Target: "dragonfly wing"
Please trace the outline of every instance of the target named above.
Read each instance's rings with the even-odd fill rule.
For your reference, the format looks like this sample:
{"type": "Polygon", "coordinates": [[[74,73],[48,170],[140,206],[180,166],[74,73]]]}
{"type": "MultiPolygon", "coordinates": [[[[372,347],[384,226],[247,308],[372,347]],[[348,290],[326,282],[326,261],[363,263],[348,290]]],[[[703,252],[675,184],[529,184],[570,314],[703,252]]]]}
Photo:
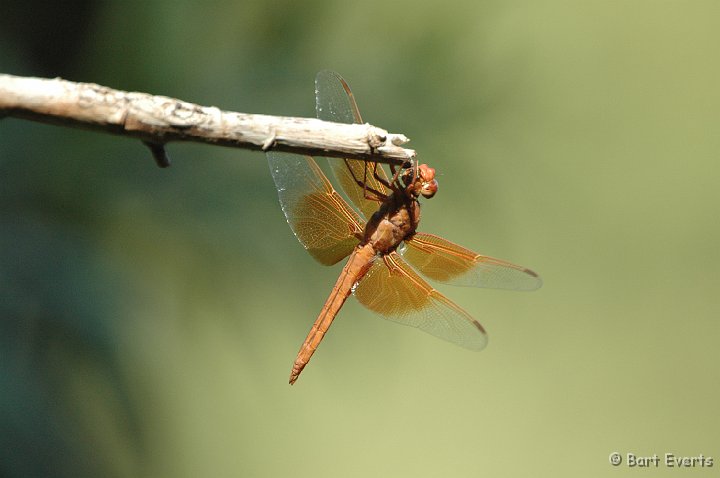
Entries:
{"type": "Polygon", "coordinates": [[[315,82],[316,92],[316,112],[319,119],[340,123],[351,124],[355,123],[360,124],[363,122],[352,92],[347,83],[338,73],[328,70],[322,70],[316,76],[315,82]]]}
{"type": "MultiPolygon", "coordinates": [[[[329,159],[331,168],[343,191],[354,205],[361,211],[366,218],[370,218],[379,206],[377,201],[366,198],[366,192],[371,196],[375,192],[387,196],[387,189],[381,182],[376,179],[375,174],[384,180],[388,179],[382,165],[372,162],[350,159],[329,159]],[[367,190],[358,184],[358,181],[367,185],[367,190]]],[[[359,123],[363,122],[353,95],[348,85],[342,77],[336,73],[325,69],[316,75],[316,112],[319,119],[340,123],[359,123]]]]}
{"type": "Polygon", "coordinates": [[[406,247],[402,256],[416,269],[431,280],[454,285],[530,291],[537,289],[542,286],[542,280],[534,271],[505,261],[487,256],[483,256],[436,235],[421,233],[417,233],[412,238],[405,241],[406,247]]]}
{"type": "Polygon", "coordinates": [[[291,228],[300,242],[316,260],[325,265],[332,265],[349,255],[362,237],[364,223],[358,215],[333,188],[312,157],[288,153],[268,152],[267,156],[272,176],[277,188],[282,209],[291,228]]]}
{"type": "Polygon", "coordinates": [[[389,320],[405,325],[413,326],[442,339],[472,350],[481,350],[487,345],[487,336],[482,326],[466,312],[434,289],[413,271],[411,267],[395,252],[377,259],[355,288],[354,294],[362,305],[389,320]]]}

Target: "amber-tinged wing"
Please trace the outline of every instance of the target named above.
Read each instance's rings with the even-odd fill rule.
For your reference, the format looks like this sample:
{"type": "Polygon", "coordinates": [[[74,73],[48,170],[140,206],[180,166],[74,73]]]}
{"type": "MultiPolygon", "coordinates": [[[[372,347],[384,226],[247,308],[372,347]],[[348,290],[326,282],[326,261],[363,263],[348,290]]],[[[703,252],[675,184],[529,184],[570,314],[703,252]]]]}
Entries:
{"type": "MultiPolygon", "coordinates": [[[[363,181],[367,184],[368,189],[387,195],[387,188],[373,176],[374,168],[381,178],[387,180],[387,176],[381,165],[371,162],[349,159],[339,159],[331,158],[329,161],[334,174],[342,189],[350,200],[363,214],[366,218],[370,218],[374,212],[378,210],[379,205],[377,201],[366,199],[363,188],[358,185],[356,180],[363,181]]],[[[363,123],[353,95],[345,80],[336,73],[328,70],[318,72],[316,79],[316,112],[319,119],[340,123],[363,123]]]]}
{"type": "Polygon", "coordinates": [[[540,288],[543,282],[536,273],[529,269],[501,260],[479,254],[451,242],[441,237],[430,234],[417,233],[412,238],[405,241],[406,247],[402,256],[416,269],[431,280],[454,285],[530,291],[540,288]]]}
{"type": "Polygon", "coordinates": [[[358,215],[333,188],[312,157],[286,153],[268,152],[267,156],[272,176],[276,186],[283,211],[290,226],[300,242],[316,260],[325,265],[332,265],[349,255],[362,237],[364,223],[358,215]]]}
{"type": "Polygon", "coordinates": [[[390,320],[418,328],[435,336],[469,349],[480,350],[487,345],[487,336],[482,326],[461,308],[442,295],[416,274],[412,269],[395,251],[394,252],[377,258],[366,275],[357,285],[354,291],[356,297],[362,305],[390,320]]]}

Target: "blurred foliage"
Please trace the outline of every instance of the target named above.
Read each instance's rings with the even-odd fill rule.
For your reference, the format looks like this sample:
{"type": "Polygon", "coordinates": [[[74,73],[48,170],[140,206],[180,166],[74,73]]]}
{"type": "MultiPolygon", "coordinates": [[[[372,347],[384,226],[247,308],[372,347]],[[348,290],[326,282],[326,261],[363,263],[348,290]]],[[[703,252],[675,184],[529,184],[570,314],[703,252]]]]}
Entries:
{"type": "MultiPolygon", "coordinates": [[[[556,476],[601,476],[638,471],[607,464],[610,452],[718,456],[720,324],[718,151],[720,4],[713,1],[513,1],[389,2],[273,1],[46,2],[9,0],[0,17],[0,71],[19,75],[54,76],[158,94],[244,112],[314,116],[313,79],[318,69],[335,69],[350,81],[366,121],[413,138],[412,146],[440,172],[440,194],[425,206],[422,230],[439,233],[468,247],[532,267],[543,275],[545,287],[532,294],[441,288],[489,329],[490,347],[477,355],[380,320],[350,300],[295,388],[285,384],[293,359],[339,270],[317,266],[298,245],[284,221],[262,154],[197,145],[171,144],[172,168],[160,171],[142,145],[125,139],[7,119],[0,123],[0,476],[531,476],[544,469],[556,476]]],[[[676,473],[661,466],[653,475],[676,473]]]]}

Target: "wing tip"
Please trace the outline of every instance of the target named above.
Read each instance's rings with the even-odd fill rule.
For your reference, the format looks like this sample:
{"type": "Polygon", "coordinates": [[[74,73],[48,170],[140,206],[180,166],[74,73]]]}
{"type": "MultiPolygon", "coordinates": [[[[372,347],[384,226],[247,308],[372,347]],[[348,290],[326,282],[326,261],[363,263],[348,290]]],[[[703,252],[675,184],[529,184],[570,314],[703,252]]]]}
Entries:
{"type": "Polygon", "coordinates": [[[488,336],[486,332],[482,327],[480,324],[477,324],[479,328],[482,332],[482,336],[483,340],[482,341],[478,346],[474,348],[474,351],[480,352],[486,348],[488,344],[488,336]]]}
{"type": "Polygon", "coordinates": [[[471,323],[480,333],[478,337],[477,334],[474,334],[478,340],[474,340],[464,343],[454,342],[459,345],[465,348],[472,351],[477,352],[481,351],[487,347],[488,341],[488,335],[486,331],[482,325],[478,321],[474,319],[471,319],[471,323]]]}
{"type": "Polygon", "coordinates": [[[516,289],[522,291],[533,291],[538,289],[542,287],[543,281],[539,274],[532,270],[527,268],[523,268],[522,271],[525,274],[535,279],[530,283],[523,287],[516,289]]]}

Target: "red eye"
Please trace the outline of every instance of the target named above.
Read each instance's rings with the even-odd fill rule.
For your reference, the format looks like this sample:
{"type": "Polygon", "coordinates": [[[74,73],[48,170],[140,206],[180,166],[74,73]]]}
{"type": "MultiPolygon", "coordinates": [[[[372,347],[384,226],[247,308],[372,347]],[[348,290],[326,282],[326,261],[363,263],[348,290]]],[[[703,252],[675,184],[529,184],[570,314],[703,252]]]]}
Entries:
{"type": "Polygon", "coordinates": [[[419,174],[422,179],[426,182],[430,182],[434,180],[435,174],[435,169],[430,167],[425,164],[421,164],[418,169],[419,169],[419,174]]]}

